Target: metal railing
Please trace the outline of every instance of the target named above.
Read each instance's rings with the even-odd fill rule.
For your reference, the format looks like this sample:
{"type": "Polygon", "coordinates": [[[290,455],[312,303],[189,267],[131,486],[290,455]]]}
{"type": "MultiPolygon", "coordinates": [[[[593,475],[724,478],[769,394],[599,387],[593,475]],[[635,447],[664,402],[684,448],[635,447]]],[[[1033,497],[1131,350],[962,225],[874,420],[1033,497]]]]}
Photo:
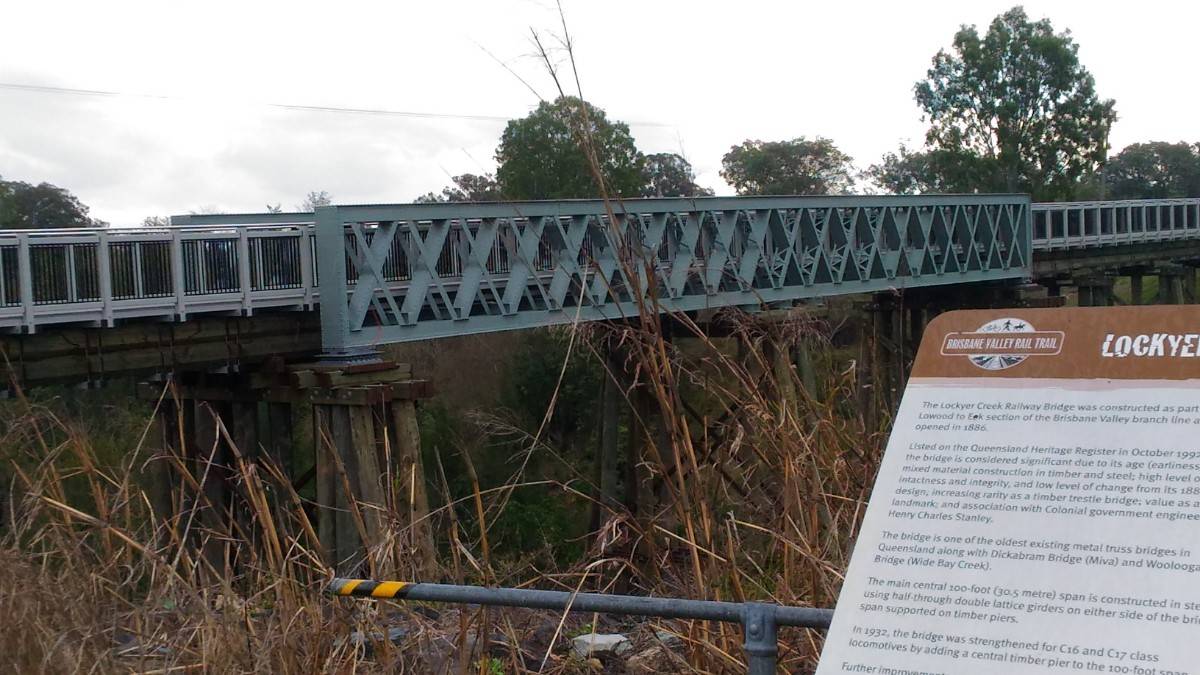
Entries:
{"type": "Polygon", "coordinates": [[[87,322],[110,326],[118,319],[155,317],[181,321],[196,313],[226,312],[247,315],[264,308],[312,309],[316,297],[315,270],[312,228],[311,224],[149,228],[0,231],[0,326],[31,331],[45,324],[87,322]]]}
{"type": "Polygon", "coordinates": [[[1186,239],[1200,239],[1200,199],[1161,199],[1153,200],[1041,203],[1032,205],[1033,247],[1035,251],[1050,251],[1167,242],[1186,239]]]}
{"type": "Polygon", "coordinates": [[[832,621],[833,610],[784,606],[753,602],[741,603],[571,592],[391,581],[376,581],[357,579],[334,579],[327,589],[330,594],[339,596],[512,607],[577,612],[593,612],[674,619],[706,620],[742,624],[748,671],[750,675],[773,675],[776,671],[778,650],[777,626],[827,629],[832,621]]]}

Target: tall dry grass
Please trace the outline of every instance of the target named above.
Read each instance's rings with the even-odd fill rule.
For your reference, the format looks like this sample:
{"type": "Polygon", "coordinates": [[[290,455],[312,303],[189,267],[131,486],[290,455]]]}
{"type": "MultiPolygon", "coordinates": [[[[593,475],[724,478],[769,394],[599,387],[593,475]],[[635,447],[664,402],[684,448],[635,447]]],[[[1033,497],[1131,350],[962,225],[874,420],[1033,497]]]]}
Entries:
{"type": "MultiPolygon", "coordinates": [[[[75,422],[58,417],[51,408],[19,398],[0,439],[11,488],[0,551],[0,670],[12,672],[426,672],[499,667],[504,672],[567,672],[588,667],[564,654],[566,627],[554,616],[444,609],[437,615],[396,604],[328,599],[321,592],[332,572],[315,539],[313,509],[292,487],[282,470],[256,449],[237,449],[230,467],[172,455],[161,441],[161,430],[149,423],[116,465],[102,465],[75,422]],[[207,502],[205,474],[226,471],[235,497],[224,505],[207,502]],[[402,625],[407,635],[395,646],[379,632],[402,625]],[[476,645],[473,636],[496,633],[489,647],[476,645]],[[554,627],[557,641],[535,633],[546,625],[554,627]],[[366,647],[347,638],[357,630],[366,647]]],[[[734,339],[714,339],[680,315],[669,340],[658,316],[640,322],[578,327],[571,358],[588,358],[608,349],[625,411],[623,453],[635,448],[621,497],[599,497],[590,469],[575,467],[572,479],[547,481],[522,474],[520,453],[505,488],[474,491],[466,505],[478,522],[458,523],[455,507],[435,505],[441,568],[424,571],[425,579],[608,590],[722,600],[759,600],[827,608],[834,603],[877,462],[881,435],[862,422],[858,369],[852,360],[833,358],[821,324],[800,320],[766,322],[745,317],[727,317],[734,339]],[[490,549],[486,525],[500,515],[512,490],[568,491],[598,501],[601,518],[585,558],[554,570],[522,566],[522,552],[490,549]],[[815,377],[794,366],[802,344],[816,357],[815,377]]],[[[685,637],[684,656],[696,673],[741,671],[741,631],[733,625],[673,622],[666,626],[685,637]]],[[[819,633],[788,629],[781,637],[781,665],[792,673],[811,669],[819,649],[819,633]]],[[[515,429],[496,416],[479,415],[485,433],[524,436],[526,453],[555,458],[558,452],[530,429],[515,429]]],[[[386,523],[408,523],[409,513],[387,512],[387,505],[357,505],[382,512],[386,523]]],[[[444,479],[428,466],[433,488],[444,479]]],[[[387,527],[388,536],[402,539],[407,533],[387,527]]]]}

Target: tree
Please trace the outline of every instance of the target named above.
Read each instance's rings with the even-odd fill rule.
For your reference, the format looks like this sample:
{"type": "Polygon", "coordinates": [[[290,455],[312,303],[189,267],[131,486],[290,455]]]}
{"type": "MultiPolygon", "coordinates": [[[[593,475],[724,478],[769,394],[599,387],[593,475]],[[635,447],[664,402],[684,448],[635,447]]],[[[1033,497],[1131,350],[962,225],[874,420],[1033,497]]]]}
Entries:
{"type": "Polygon", "coordinates": [[[498,166],[496,177],[506,198],[519,200],[545,199],[594,198],[602,195],[631,197],[641,194],[645,179],[643,156],[637,149],[627,124],[609,121],[602,110],[575,97],[562,97],[553,102],[543,102],[528,117],[508,122],[495,155],[498,166]],[[602,191],[597,182],[597,171],[607,189],[602,191]]]}
{"type": "Polygon", "coordinates": [[[847,194],[853,186],[853,169],[852,158],[840,151],[830,139],[820,137],[810,140],[803,136],[789,141],[766,142],[755,140],[748,140],[732,148],[723,158],[721,175],[740,195],[788,195],[847,194]]]}
{"type": "Polygon", "coordinates": [[[502,201],[503,197],[498,183],[492,173],[477,175],[468,173],[452,177],[453,185],[445,187],[440,193],[430,192],[416,198],[415,203],[466,202],[493,201],[502,201]]]}
{"type": "Polygon", "coordinates": [[[658,153],[645,156],[645,183],[641,195],[645,197],[686,197],[711,196],[715,193],[710,189],[701,187],[695,183],[695,177],[691,164],[682,156],[672,153],[658,153]]]}
{"type": "Polygon", "coordinates": [[[1131,144],[1109,160],[1103,171],[1104,184],[1109,198],[1124,199],[1200,197],[1200,144],[1156,142],[1131,144]]]}
{"type": "Polygon", "coordinates": [[[301,212],[311,212],[315,211],[317,207],[328,206],[332,203],[329,193],[325,191],[310,191],[301,204],[297,206],[297,210],[301,212]]]}
{"type": "Polygon", "coordinates": [[[886,192],[892,194],[949,193],[964,193],[975,192],[992,178],[992,167],[990,163],[972,154],[942,150],[910,150],[902,144],[898,151],[885,154],[880,163],[870,166],[864,174],[886,192]]]}
{"type": "MultiPolygon", "coordinates": [[[[967,169],[978,191],[1029,192],[1038,200],[1069,198],[1077,185],[1101,166],[1107,154],[1109,130],[1116,117],[1114,102],[1097,97],[1093,76],[1078,61],[1078,47],[1068,32],[1055,33],[1049,19],[1031,22],[1019,5],[995,18],[982,38],[974,26],[963,26],[954,37],[952,52],[938,51],[924,81],[915,84],[915,98],[930,126],[926,136],[927,148],[956,159],[941,170],[967,169]]],[[[937,179],[950,185],[962,185],[965,176],[945,175],[937,179]]]]}
{"type": "Polygon", "coordinates": [[[45,182],[35,185],[18,181],[4,181],[0,176],[0,229],[45,229],[95,227],[107,226],[105,222],[89,217],[89,209],[67,190],[45,182]]]}

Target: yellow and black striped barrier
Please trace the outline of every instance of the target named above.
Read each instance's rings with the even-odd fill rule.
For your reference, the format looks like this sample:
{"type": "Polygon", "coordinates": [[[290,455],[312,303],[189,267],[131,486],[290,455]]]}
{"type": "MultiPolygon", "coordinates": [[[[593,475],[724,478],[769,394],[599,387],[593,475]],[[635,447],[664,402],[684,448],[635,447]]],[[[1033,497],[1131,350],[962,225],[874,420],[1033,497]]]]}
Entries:
{"type": "Polygon", "coordinates": [[[356,597],[366,597],[382,599],[404,599],[406,590],[414,584],[400,581],[378,581],[359,579],[349,579],[335,578],[331,583],[329,590],[333,595],[356,597]]]}

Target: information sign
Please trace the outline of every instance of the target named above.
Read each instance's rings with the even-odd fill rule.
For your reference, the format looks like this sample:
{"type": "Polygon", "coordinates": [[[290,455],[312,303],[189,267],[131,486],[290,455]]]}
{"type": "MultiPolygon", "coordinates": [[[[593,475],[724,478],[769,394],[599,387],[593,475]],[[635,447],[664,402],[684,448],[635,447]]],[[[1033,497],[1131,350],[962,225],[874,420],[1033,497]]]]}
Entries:
{"type": "Polygon", "coordinates": [[[883,675],[1057,673],[1200,674],[1200,307],[1161,306],[952,312],[939,317],[928,326],[886,450],[817,674],[870,673],[883,675]]]}

